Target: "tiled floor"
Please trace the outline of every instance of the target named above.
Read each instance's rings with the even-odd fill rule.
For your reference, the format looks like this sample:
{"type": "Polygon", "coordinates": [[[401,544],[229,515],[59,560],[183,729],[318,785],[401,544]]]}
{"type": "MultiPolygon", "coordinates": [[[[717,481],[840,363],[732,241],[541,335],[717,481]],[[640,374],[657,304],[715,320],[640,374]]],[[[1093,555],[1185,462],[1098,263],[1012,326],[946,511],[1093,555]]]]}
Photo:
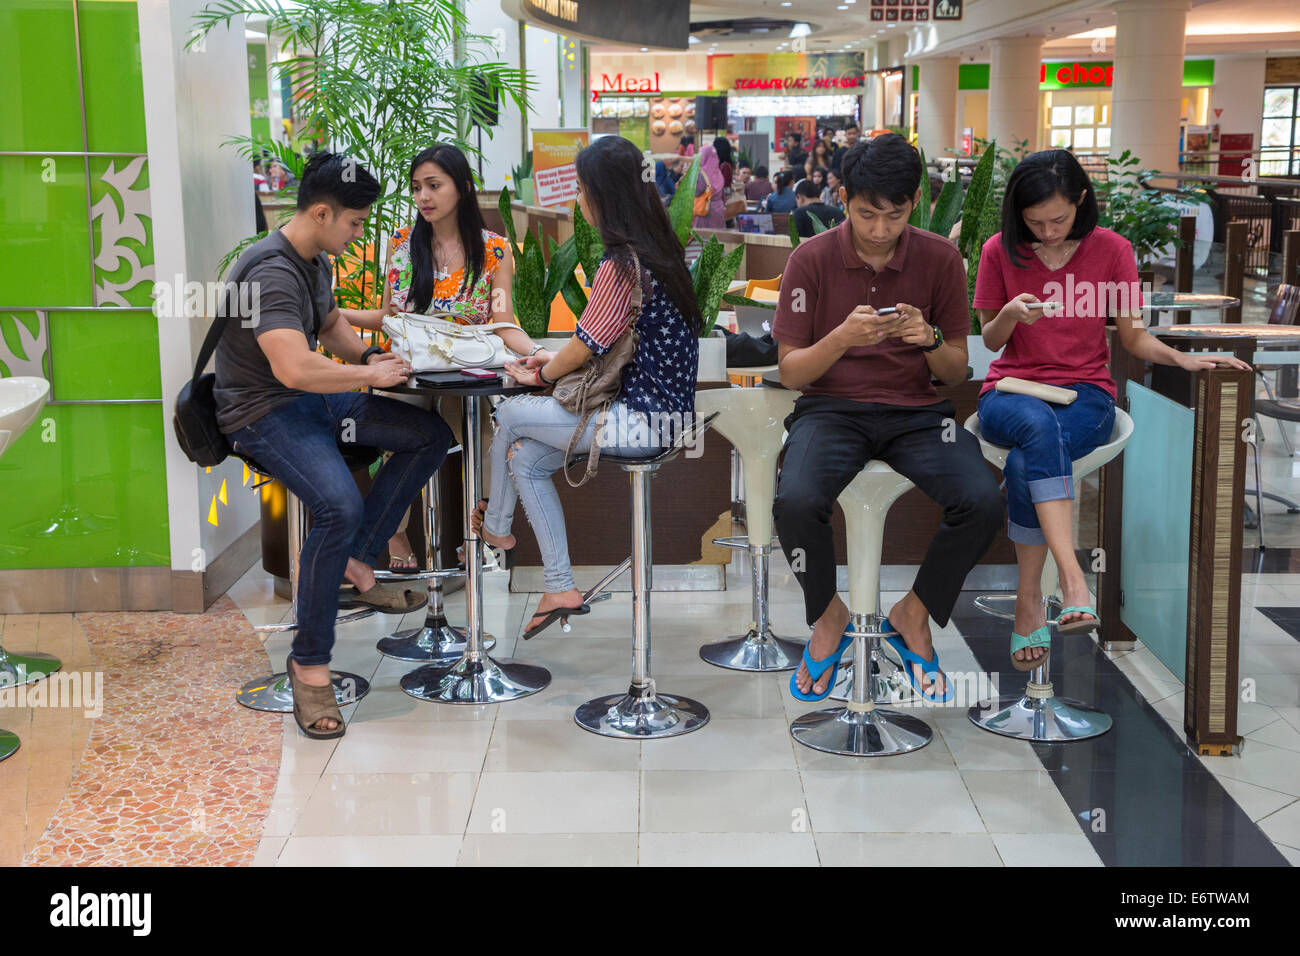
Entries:
{"type": "MultiPolygon", "coordinates": [[[[726,592],[654,593],[653,667],[660,691],[694,697],[708,705],[713,719],[694,735],[648,742],[610,740],[583,732],[572,722],[573,709],[589,698],[624,690],[631,669],[630,598],[624,593],[596,606],[566,634],[555,628],[529,643],[517,638],[537,595],[507,593],[504,574],[486,577],[485,627],[500,640],[494,653],[546,666],[554,677],[546,690],[528,698],[483,708],[430,704],[404,695],[397,681],[416,665],[381,659],[375,640],[423,618],[374,617],[339,627],[334,665],[372,680],[371,695],[345,709],[349,731],[340,741],[308,741],[287,717],[243,711],[230,697],[235,685],[282,662],[290,640],[275,634],[259,649],[246,625],[283,620],[289,610],[257,566],[227,595],[246,620],[229,610],[214,633],[231,633],[233,617],[245,638],[207,657],[190,656],[189,640],[135,646],[135,658],[111,653],[110,634],[157,633],[159,615],[48,615],[1,618],[4,642],[16,650],[51,650],[73,666],[114,672],[124,693],[149,676],[122,664],[160,650],[170,681],[206,668],[210,678],[192,698],[153,697],[159,721],[199,721],[209,735],[237,736],[245,760],[221,778],[240,780],[235,793],[207,796],[212,827],[204,849],[154,836],[155,857],[272,865],[718,864],[1079,865],[1174,863],[1222,865],[1300,860],[1300,645],[1289,626],[1300,619],[1300,551],[1270,550],[1266,562],[1243,577],[1241,670],[1256,679],[1256,700],[1241,703],[1239,729],[1246,742],[1239,757],[1199,758],[1188,749],[1181,733],[1183,684],[1145,648],[1105,655],[1083,638],[1052,653],[1057,693],[1095,701],[1115,717],[1115,730],[1099,739],[1061,747],[1037,747],[977,730],[960,707],[926,707],[917,713],[934,727],[933,743],[913,755],[872,760],[833,757],[793,743],[788,722],[814,706],[795,703],[784,688],[788,677],[722,671],[699,660],[700,643],[744,630],[750,616],[747,568],[738,556],[726,592]]],[[[109,859],[140,843],[138,827],[168,824],[167,812],[151,810],[135,823],[119,812],[147,801],[142,790],[120,787],[110,814],[92,788],[106,770],[129,779],[140,756],[113,756],[132,740],[110,705],[98,722],[0,707],[0,726],[21,732],[25,747],[0,767],[0,863],[109,859]]],[[[1003,694],[1025,679],[1006,668],[1007,624],[978,614],[965,593],[953,620],[934,635],[946,671],[998,673],[1003,694]]],[[[778,632],[797,638],[807,634],[798,587],[778,554],[771,573],[772,616],[778,632]]],[[[216,757],[200,738],[169,747],[159,738],[148,744],[178,767],[169,796],[192,789],[216,757]]],[[[1300,468],[1284,455],[1272,424],[1264,450],[1265,486],[1300,496],[1300,468]]],[[[1278,549],[1300,546],[1300,516],[1266,507],[1266,534],[1278,549]]],[[[448,600],[452,623],[463,623],[462,600],[448,600]]],[[[181,619],[175,628],[208,628],[204,617],[181,619]]]]}

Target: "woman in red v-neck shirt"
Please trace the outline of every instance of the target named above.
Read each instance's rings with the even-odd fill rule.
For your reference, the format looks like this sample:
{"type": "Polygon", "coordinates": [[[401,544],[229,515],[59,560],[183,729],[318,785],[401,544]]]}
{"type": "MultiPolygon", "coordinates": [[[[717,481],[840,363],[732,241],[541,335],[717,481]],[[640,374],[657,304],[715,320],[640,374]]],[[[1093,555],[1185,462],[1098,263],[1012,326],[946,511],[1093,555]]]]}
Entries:
{"type": "Polygon", "coordinates": [[[982,247],[973,306],[978,310],[984,344],[1003,353],[991,364],[978,406],[982,434],[991,442],[1011,448],[1004,469],[1008,502],[1008,535],[1015,544],[1019,569],[1012,661],[1017,669],[1028,670],[1042,662],[1049,642],[1039,582],[1049,548],[1058,567],[1064,608],[1078,609],[1060,615],[1057,625],[1069,631],[1088,631],[1100,624],[1074,551],[1072,463],[1109,440],[1114,420],[1115,385],[1108,372],[1107,316],[1114,317],[1121,344],[1131,354],[1145,361],[1196,370],[1222,365],[1250,368],[1240,360],[1199,357],[1171,349],[1147,333],[1142,317],[1137,268],[1131,244],[1119,234],[1098,225],[1098,207],[1089,178],[1070,151],[1048,150],[1028,155],[1009,177],[1002,209],[1002,230],[982,247]],[[993,388],[1005,376],[1072,389],[1079,397],[1067,406],[993,388]],[[1030,309],[1034,302],[1058,303],[1051,309],[1030,309]]]}

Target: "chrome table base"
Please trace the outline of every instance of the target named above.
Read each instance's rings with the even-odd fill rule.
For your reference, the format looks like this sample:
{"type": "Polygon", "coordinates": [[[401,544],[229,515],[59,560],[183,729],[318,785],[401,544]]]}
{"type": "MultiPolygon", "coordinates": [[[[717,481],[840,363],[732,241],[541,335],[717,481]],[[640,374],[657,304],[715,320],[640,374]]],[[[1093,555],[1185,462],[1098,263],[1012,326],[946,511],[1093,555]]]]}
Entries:
{"type": "Polygon", "coordinates": [[[1088,739],[1106,733],[1113,726],[1110,716],[1086,703],[1066,698],[1050,697],[1043,700],[1022,696],[1003,698],[996,702],[997,710],[978,706],[970,708],[968,715],[971,722],[988,731],[1004,736],[1035,742],[1062,742],[1088,739]]]}
{"type": "Polygon", "coordinates": [[[0,730],[0,761],[5,760],[19,749],[20,745],[19,738],[14,734],[8,731],[0,730]]]}
{"type": "Polygon", "coordinates": [[[596,734],[613,737],[654,739],[682,735],[699,729],[708,723],[710,716],[706,707],[697,701],[689,698],[657,694],[650,686],[646,694],[633,685],[625,695],[611,695],[586,702],[577,709],[573,718],[579,727],[596,734]]]}
{"type": "MultiPolygon", "coordinates": [[[[873,702],[880,705],[920,700],[908,681],[903,669],[883,653],[874,656],[872,663],[870,696],[873,702]]],[[[855,667],[854,661],[841,665],[829,699],[848,702],[851,698],[855,667]]]]}
{"type": "MultiPolygon", "coordinates": [[[[236,698],[239,703],[254,710],[277,713],[293,713],[293,700],[288,675],[282,672],[266,678],[256,679],[244,684],[237,693],[236,698]]],[[[340,707],[357,702],[367,695],[370,689],[370,682],[358,674],[331,670],[331,677],[336,699],[340,707]]]]}
{"type": "Polygon", "coordinates": [[[24,685],[46,677],[60,669],[62,663],[59,659],[46,655],[19,655],[7,653],[0,647],[0,688],[24,685]]]}
{"type": "MultiPolygon", "coordinates": [[[[974,600],[974,606],[979,610],[992,616],[1007,620],[1014,620],[1016,609],[1016,595],[989,594],[977,596],[974,600]]],[[[1045,602],[1047,616],[1049,620],[1057,617],[1063,605],[1059,597],[1051,596],[1045,602]]]]}
{"type": "Polygon", "coordinates": [[[551,682],[551,674],[545,668],[512,659],[494,659],[484,654],[474,662],[465,656],[450,666],[428,664],[401,677],[400,685],[406,693],[421,700],[455,704],[484,704],[514,700],[543,690],[551,682]]]}

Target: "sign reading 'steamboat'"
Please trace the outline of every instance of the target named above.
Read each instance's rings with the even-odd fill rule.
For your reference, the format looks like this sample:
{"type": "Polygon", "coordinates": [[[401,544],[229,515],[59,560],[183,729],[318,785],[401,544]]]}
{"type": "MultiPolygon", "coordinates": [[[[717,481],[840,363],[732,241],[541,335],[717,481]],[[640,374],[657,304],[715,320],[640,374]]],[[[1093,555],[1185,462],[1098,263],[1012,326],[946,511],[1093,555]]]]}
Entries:
{"type": "Polygon", "coordinates": [[[553,207],[572,203],[577,197],[577,178],[575,162],[578,152],[588,144],[589,134],[587,129],[540,129],[532,131],[535,200],[538,206],[553,207]]]}

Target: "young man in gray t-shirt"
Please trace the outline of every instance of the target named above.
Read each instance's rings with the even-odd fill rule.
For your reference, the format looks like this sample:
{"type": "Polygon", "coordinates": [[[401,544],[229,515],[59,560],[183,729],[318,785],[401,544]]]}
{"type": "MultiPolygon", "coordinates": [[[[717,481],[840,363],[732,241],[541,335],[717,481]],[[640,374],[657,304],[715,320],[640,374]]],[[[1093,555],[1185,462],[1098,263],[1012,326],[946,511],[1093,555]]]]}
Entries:
{"type": "Polygon", "coordinates": [[[230,320],[216,349],[216,396],[218,423],[237,453],[251,459],[303,501],[314,518],[299,559],[295,638],[287,665],[294,692],[295,718],[308,737],[339,737],[345,731],[330,682],[329,666],[341,583],[345,577],[355,588],[354,602],[399,615],[420,608],[428,598],[401,584],[377,585],[372,568],[410,502],[442,463],[453,437],[438,414],[359,390],[394,386],[410,378],[410,366],[398,356],[369,347],[342,317],[331,291],[330,255],[338,255],[363,234],[364,221],[381,188],[369,172],[344,156],[319,153],[304,170],[293,219],[243,253],[241,262],[272,252],[247,270],[249,313],[230,320]],[[393,452],[362,497],[341,452],[348,445],[393,452]],[[316,351],[318,343],[350,364],[341,365],[316,351]]]}

